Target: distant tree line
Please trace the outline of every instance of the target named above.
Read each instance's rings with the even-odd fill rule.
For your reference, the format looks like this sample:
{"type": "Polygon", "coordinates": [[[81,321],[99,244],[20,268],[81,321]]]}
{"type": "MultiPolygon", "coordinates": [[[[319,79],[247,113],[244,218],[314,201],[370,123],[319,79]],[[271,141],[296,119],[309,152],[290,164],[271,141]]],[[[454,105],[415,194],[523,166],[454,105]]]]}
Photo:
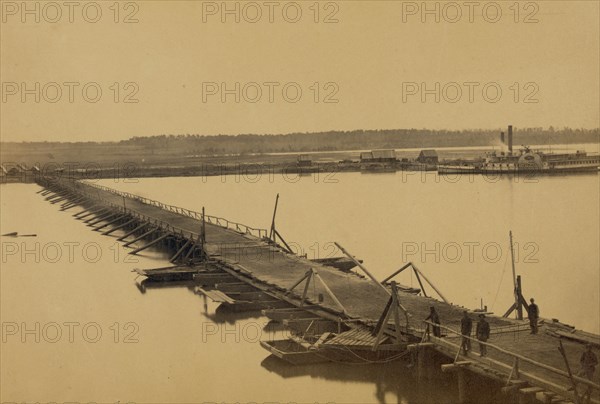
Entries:
{"type": "MultiPolygon", "coordinates": [[[[208,154],[238,154],[324,151],[417,148],[454,147],[500,145],[500,130],[458,130],[397,129],[393,130],[370,130],[332,131],[312,133],[298,133],[267,135],[250,134],[228,135],[164,134],[154,136],[138,136],[118,142],[35,142],[7,143],[3,145],[20,149],[30,146],[42,146],[48,150],[58,147],[73,146],[81,146],[86,148],[123,146],[127,149],[134,149],[153,154],[163,153],[208,154]]],[[[566,128],[558,129],[550,128],[514,128],[514,146],[536,144],[562,144],[591,143],[600,141],[600,129],[576,129],[566,128]]]]}

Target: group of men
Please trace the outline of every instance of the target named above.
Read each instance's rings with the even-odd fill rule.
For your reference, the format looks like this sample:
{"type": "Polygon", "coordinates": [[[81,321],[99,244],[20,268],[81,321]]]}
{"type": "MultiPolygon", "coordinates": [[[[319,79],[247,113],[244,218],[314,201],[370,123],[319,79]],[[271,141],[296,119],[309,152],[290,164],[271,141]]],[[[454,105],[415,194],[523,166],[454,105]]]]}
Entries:
{"type": "MultiPolygon", "coordinates": [[[[580,359],[581,371],[577,374],[592,380],[598,360],[592,349],[591,345],[587,344],[586,349],[583,353],[580,359]]],[[[490,326],[485,317],[485,314],[480,312],[475,335],[479,343],[480,355],[484,358],[487,354],[487,347],[486,343],[490,336],[490,326]]],[[[471,335],[473,326],[473,322],[469,315],[468,311],[464,310],[461,322],[461,334],[462,338],[461,345],[461,349],[464,355],[468,355],[468,353],[471,349],[471,335]]],[[[530,333],[534,335],[538,333],[539,307],[535,304],[535,300],[531,297],[530,302],[527,308],[531,331],[530,333]]],[[[438,338],[441,337],[440,319],[435,307],[431,306],[429,315],[425,320],[432,323],[433,335],[438,338]]]]}
{"type": "MultiPolygon", "coordinates": [[[[480,354],[482,357],[487,355],[487,347],[485,344],[489,338],[490,334],[490,326],[482,312],[479,316],[479,320],[476,327],[476,336],[479,342],[480,354]]],[[[467,312],[466,309],[463,313],[463,317],[461,320],[461,330],[462,340],[461,345],[464,355],[467,355],[471,348],[471,340],[470,338],[472,330],[472,321],[467,312]]]]}
{"type": "MultiPolygon", "coordinates": [[[[489,339],[490,333],[490,324],[485,320],[485,316],[482,312],[479,316],[479,320],[476,327],[476,336],[479,342],[484,342],[479,344],[481,356],[487,356],[487,349],[485,342],[489,339]]],[[[472,321],[465,309],[463,317],[461,320],[461,330],[462,340],[461,347],[465,356],[471,349],[471,342],[470,337],[472,330],[472,321]]],[[[430,315],[424,320],[432,322],[432,332],[435,337],[441,337],[440,320],[439,316],[434,306],[430,306],[430,315]]]]}

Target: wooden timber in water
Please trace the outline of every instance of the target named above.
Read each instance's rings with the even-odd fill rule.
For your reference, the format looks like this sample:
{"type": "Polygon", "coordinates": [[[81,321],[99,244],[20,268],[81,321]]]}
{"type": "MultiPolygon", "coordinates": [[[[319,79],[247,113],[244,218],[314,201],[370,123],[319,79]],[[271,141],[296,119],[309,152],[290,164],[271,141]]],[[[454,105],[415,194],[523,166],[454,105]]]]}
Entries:
{"type": "Polygon", "coordinates": [[[147,277],[151,281],[161,282],[174,281],[192,281],[195,275],[205,272],[204,268],[200,266],[172,266],[168,267],[165,267],[153,269],[133,269],[138,275],[147,277]]]}
{"type": "MultiPolygon", "coordinates": [[[[48,182],[41,178],[39,183],[67,200],[79,200],[82,207],[94,209],[79,218],[91,215],[96,224],[108,219],[111,213],[128,215],[124,220],[136,219],[134,231],[149,236],[151,228],[186,243],[191,239],[202,252],[203,259],[210,259],[212,273],[206,274],[194,267],[176,269],[140,270],[139,274],[165,280],[172,276],[192,277],[204,294],[241,309],[265,309],[265,314],[272,318],[287,319],[289,324],[302,327],[311,321],[299,321],[310,313],[313,317],[339,324],[337,329],[310,336],[310,340],[296,339],[296,359],[308,352],[313,358],[337,360],[362,358],[366,361],[384,361],[400,357],[406,353],[405,349],[412,344],[418,358],[427,358],[423,352],[434,350],[446,357],[457,373],[470,372],[501,381],[511,388],[519,380],[517,393],[527,397],[543,395],[577,403],[585,389],[591,388],[593,402],[598,402],[600,371],[590,381],[577,376],[579,360],[586,341],[597,341],[597,336],[580,333],[581,338],[570,338],[574,333],[542,324],[538,335],[529,335],[527,322],[491,315],[487,316],[492,332],[488,348],[488,356],[482,357],[472,351],[466,358],[460,351],[460,321],[464,309],[446,302],[408,292],[398,287],[396,304],[400,305],[407,315],[406,322],[393,318],[381,328],[381,340],[375,344],[374,327],[390,301],[390,288],[372,280],[335,267],[294,255],[267,238],[267,232],[217,218],[148,200],[135,195],[120,193],[100,186],[67,180],[48,182]],[[430,337],[422,320],[428,316],[430,306],[435,307],[441,319],[446,338],[430,337]],[[259,295],[241,294],[265,292],[270,297],[263,299],[250,299],[259,295]],[[565,358],[576,373],[570,376],[565,369],[565,358]],[[563,342],[565,357],[558,350],[559,340],[563,342]],[[576,394],[568,389],[574,384],[576,394]],[[371,353],[361,356],[360,350],[371,353]]],[[[274,341],[264,347],[285,357],[282,343],[274,341]]],[[[475,349],[478,341],[472,341],[475,349]]]]}

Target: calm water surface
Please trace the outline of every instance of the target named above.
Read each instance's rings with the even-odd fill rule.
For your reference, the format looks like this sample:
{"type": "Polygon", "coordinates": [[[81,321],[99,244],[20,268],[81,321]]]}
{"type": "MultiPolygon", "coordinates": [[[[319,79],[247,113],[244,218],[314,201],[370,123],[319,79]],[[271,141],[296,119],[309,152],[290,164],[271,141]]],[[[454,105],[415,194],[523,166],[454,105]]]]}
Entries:
{"type": "MultiPolygon", "coordinates": [[[[228,314],[209,303],[205,309],[203,300],[185,286],[139,290],[132,269],[138,267],[149,268],[169,265],[162,253],[146,251],[133,259],[116,241],[118,233],[106,238],[70,217],[78,208],[63,212],[36,193],[37,185],[1,185],[1,232],[37,233],[35,238],[2,238],[2,268],[0,278],[3,339],[1,347],[1,401],[191,402],[214,401],[244,401],[452,403],[456,398],[455,383],[445,378],[418,385],[403,362],[385,366],[337,366],[289,367],[269,357],[256,341],[280,335],[258,314],[228,314]]],[[[276,226],[293,247],[311,258],[338,255],[330,243],[335,240],[361,259],[381,279],[411,259],[450,301],[475,309],[482,303],[499,314],[511,305],[512,289],[508,231],[515,233],[516,270],[522,277],[526,297],[535,296],[544,317],[555,318],[593,332],[600,332],[599,219],[599,179],[598,174],[531,179],[469,177],[441,178],[432,173],[359,174],[353,173],[301,177],[264,174],[260,175],[146,179],[135,182],[103,180],[98,183],[198,211],[204,206],[207,213],[258,227],[269,227],[275,195],[281,194],[276,226]]],[[[399,277],[404,284],[418,286],[409,274],[399,277]]]]}

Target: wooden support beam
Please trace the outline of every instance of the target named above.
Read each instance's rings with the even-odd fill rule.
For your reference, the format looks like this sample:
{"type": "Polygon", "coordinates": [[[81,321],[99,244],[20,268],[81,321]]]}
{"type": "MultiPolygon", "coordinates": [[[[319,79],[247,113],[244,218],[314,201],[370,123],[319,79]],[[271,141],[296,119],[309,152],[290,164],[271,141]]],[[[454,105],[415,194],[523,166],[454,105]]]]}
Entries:
{"type": "Polygon", "coordinates": [[[195,240],[194,240],[187,253],[186,254],[183,259],[184,262],[188,260],[192,255],[195,249],[198,242],[198,239],[197,239],[195,240]]]}
{"type": "Polygon", "coordinates": [[[64,200],[66,200],[70,197],[68,196],[62,196],[62,197],[50,201],[51,204],[55,204],[64,200]]]}
{"type": "Polygon", "coordinates": [[[123,246],[126,247],[144,238],[157,231],[158,230],[156,227],[152,227],[152,229],[146,232],[132,240],[124,244],[123,246]]]}
{"type": "Polygon", "coordinates": [[[516,306],[517,313],[517,317],[519,320],[523,320],[523,307],[522,303],[524,299],[522,299],[521,282],[521,276],[517,274],[516,281],[516,291],[515,289],[517,308],[516,306]]]}
{"type": "Polygon", "coordinates": [[[76,219],[81,220],[82,220],[89,216],[94,215],[102,214],[108,210],[110,209],[107,207],[99,207],[101,208],[92,210],[86,214],[76,217],[76,219]]]}
{"type": "Polygon", "coordinates": [[[113,232],[119,229],[123,228],[132,223],[136,221],[138,219],[133,218],[120,225],[114,227],[102,233],[102,235],[109,235],[113,232]]]}
{"type": "Polygon", "coordinates": [[[392,293],[375,328],[376,339],[372,350],[376,350],[380,343],[388,323],[391,314],[394,316],[395,334],[397,344],[406,339],[402,337],[399,313],[401,307],[406,317],[407,326],[408,328],[409,315],[405,308],[400,303],[398,297],[398,292],[396,282],[392,281],[391,283],[392,293]]]}
{"type": "Polygon", "coordinates": [[[279,194],[277,194],[273,213],[271,228],[269,237],[274,243],[275,241],[275,232],[274,234],[275,228],[275,220],[277,211],[279,196],[279,194]]]}
{"type": "Polygon", "coordinates": [[[82,214],[91,212],[97,209],[98,207],[98,205],[93,205],[93,206],[86,208],[83,210],[74,214],[73,213],[73,217],[79,218],[82,214]]]}
{"type": "Polygon", "coordinates": [[[118,222],[127,216],[123,214],[117,214],[117,217],[114,219],[106,223],[102,224],[94,229],[94,231],[98,231],[106,227],[114,224],[118,222]]]}
{"type": "Polygon", "coordinates": [[[316,270],[312,269],[313,273],[313,277],[314,276],[320,281],[322,285],[325,289],[328,294],[341,309],[343,314],[347,314],[347,312],[345,308],[339,300],[321,277],[316,270]]]}
{"type": "Polygon", "coordinates": [[[103,209],[102,213],[98,213],[91,217],[87,219],[83,220],[83,222],[87,224],[97,221],[98,219],[102,220],[102,218],[109,216],[113,214],[111,209],[108,208],[104,210],[103,209]]]}
{"type": "Polygon", "coordinates": [[[399,274],[411,265],[411,263],[409,262],[396,271],[391,274],[391,275],[384,279],[381,283],[385,284],[387,282],[399,274]]]}
{"type": "Polygon", "coordinates": [[[384,325],[384,320],[388,311],[389,311],[393,302],[393,300],[391,296],[390,296],[382,313],[372,333],[373,336],[376,336],[384,325]]]}
{"type": "Polygon", "coordinates": [[[333,243],[347,256],[360,268],[365,272],[370,279],[380,287],[389,295],[391,295],[391,292],[374,277],[366,268],[347,251],[339,244],[336,242],[333,243]]]}
{"type": "Polygon", "coordinates": [[[202,245],[204,246],[206,242],[206,227],[205,212],[205,208],[203,205],[202,209],[202,213],[201,218],[202,218],[201,231],[200,237],[202,245]]]}
{"type": "Polygon", "coordinates": [[[431,350],[426,347],[423,343],[419,344],[419,348],[416,353],[417,361],[417,378],[420,380],[427,378],[431,375],[432,368],[432,359],[431,350]]]}
{"type": "Polygon", "coordinates": [[[382,324],[377,333],[375,341],[372,348],[372,351],[376,351],[381,341],[390,316],[392,311],[393,298],[391,297],[390,296],[390,301],[391,301],[390,305],[385,307],[387,310],[383,313],[382,314],[383,319],[381,322],[382,324]]]}
{"type": "Polygon", "coordinates": [[[508,385],[501,388],[500,391],[503,394],[513,394],[518,390],[525,387],[529,386],[529,383],[527,381],[518,379],[513,379],[508,381],[508,385]]]}
{"type": "Polygon", "coordinates": [[[423,348],[430,348],[435,347],[435,344],[431,342],[422,342],[418,343],[412,344],[407,345],[407,350],[411,351],[415,351],[420,349],[423,348]]]}
{"type": "Polygon", "coordinates": [[[563,345],[562,340],[559,339],[559,345],[558,349],[562,356],[564,360],[566,369],[567,369],[567,372],[573,391],[576,404],[581,404],[581,399],[577,391],[577,384],[572,373],[570,365],[563,345]]]}
{"type": "MultiPolygon", "coordinates": [[[[401,334],[400,315],[399,311],[401,306],[398,296],[397,286],[395,281],[392,281],[391,285],[392,289],[392,296],[393,302],[392,307],[394,319],[396,342],[399,343],[406,340],[401,334]]],[[[408,325],[409,320],[407,311],[405,312],[406,318],[406,325],[408,330],[408,325]]]]}
{"type": "Polygon", "coordinates": [[[128,253],[134,255],[141,251],[146,249],[158,243],[168,237],[168,234],[165,234],[145,245],[134,250],[128,253]]]}
{"type": "Polygon", "coordinates": [[[516,309],[516,303],[513,303],[511,307],[504,313],[502,317],[507,318],[509,317],[512,312],[516,309]]]}
{"type": "Polygon", "coordinates": [[[458,403],[463,404],[467,402],[467,387],[465,369],[459,367],[457,371],[458,396],[458,403]]]}
{"type": "Polygon", "coordinates": [[[60,205],[63,208],[68,205],[74,205],[86,199],[86,197],[84,196],[80,196],[66,202],[60,205]]]}
{"type": "MultiPolygon", "coordinates": [[[[238,279],[227,273],[213,274],[216,275],[221,275],[220,280],[218,276],[213,276],[211,279],[210,275],[204,274],[200,274],[200,281],[208,284],[212,284],[215,288],[222,291],[226,293],[233,292],[250,292],[260,290],[250,284],[245,282],[240,282],[238,279]],[[229,278],[226,276],[229,275],[229,278]]],[[[195,279],[197,278],[195,275],[195,279]]]]}
{"type": "Polygon", "coordinates": [[[71,191],[67,190],[65,190],[65,191],[57,193],[58,194],[54,196],[47,199],[53,204],[55,204],[63,200],[71,198],[73,195],[71,191]]]}
{"type": "Polygon", "coordinates": [[[536,399],[536,394],[540,392],[544,391],[544,389],[539,387],[526,387],[518,390],[519,396],[519,404],[532,404],[538,401],[536,399]]]}
{"type": "Polygon", "coordinates": [[[308,273],[308,275],[306,278],[305,286],[303,292],[301,300],[301,306],[303,306],[307,296],[310,283],[310,279],[311,280],[313,276],[313,272],[311,271],[306,273],[308,273]]]}
{"type": "Polygon", "coordinates": [[[140,230],[149,225],[148,223],[142,223],[142,224],[136,227],[132,230],[124,235],[118,238],[117,241],[122,241],[126,239],[126,238],[140,230]]]}
{"type": "Polygon", "coordinates": [[[453,363],[447,364],[442,364],[441,367],[442,372],[452,372],[465,367],[472,365],[472,361],[458,361],[453,363]]]}
{"type": "Polygon", "coordinates": [[[312,271],[310,270],[308,270],[303,276],[288,289],[286,293],[290,293],[300,284],[306,279],[312,275],[312,271]]]}
{"type": "Polygon", "coordinates": [[[419,272],[416,271],[413,266],[413,271],[420,286],[422,292],[425,297],[429,297],[428,296],[426,292],[423,284],[420,277],[419,272]]]}
{"type": "Polygon", "coordinates": [[[543,399],[543,403],[548,404],[550,404],[555,396],[556,396],[556,393],[548,391],[543,391],[545,392],[542,392],[543,399]]]}
{"type": "Polygon", "coordinates": [[[413,263],[411,261],[411,264],[415,271],[429,284],[442,299],[444,302],[450,304],[449,302],[434,284],[425,276],[423,272],[419,270],[417,266],[413,263]]]}
{"type": "Polygon", "coordinates": [[[513,281],[514,289],[513,288],[515,309],[517,310],[517,316],[519,320],[523,319],[522,313],[522,309],[520,305],[520,302],[518,298],[519,293],[518,289],[516,271],[515,266],[515,262],[513,244],[512,231],[509,231],[509,239],[511,256],[512,272],[513,281]]]}
{"type": "Polygon", "coordinates": [[[75,198],[77,199],[68,200],[60,205],[60,211],[64,211],[67,206],[71,206],[70,207],[77,205],[77,201],[79,201],[82,199],[80,198],[75,198]]]}
{"type": "Polygon", "coordinates": [[[78,203],[71,203],[69,204],[64,206],[59,210],[64,211],[65,211],[74,207],[78,205],[78,203]]]}
{"type": "Polygon", "coordinates": [[[44,199],[47,201],[52,202],[52,201],[57,199],[62,198],[66,195],[66,192],[55,192],[54,194],[49,196],[44,199]]]}
{"type": "Polygon", "coordinates": [[[286,249],[289,253],[294,254],[293,250],[290,247],[285,240],[275,228],[274,230],[273,230],[275,234],[283,243],[286,249]]]}
{"type": "Polygon", "coordinates": [[[122,213],[118,212],[109,212],[96,220],[95,220],[88,223],[87,226],[92,227],[93,227],[100,223],[104,221],[109,221],[118,216],[122,216],[122,213]]]}
{"type": "Polygon", "coordinates": [[[177,251],[172,257],[170,260],[171,263],[174,263],[188,246],[191,244],[192,240],[190,239],[186,239],[186,241],[177,251]]]}

